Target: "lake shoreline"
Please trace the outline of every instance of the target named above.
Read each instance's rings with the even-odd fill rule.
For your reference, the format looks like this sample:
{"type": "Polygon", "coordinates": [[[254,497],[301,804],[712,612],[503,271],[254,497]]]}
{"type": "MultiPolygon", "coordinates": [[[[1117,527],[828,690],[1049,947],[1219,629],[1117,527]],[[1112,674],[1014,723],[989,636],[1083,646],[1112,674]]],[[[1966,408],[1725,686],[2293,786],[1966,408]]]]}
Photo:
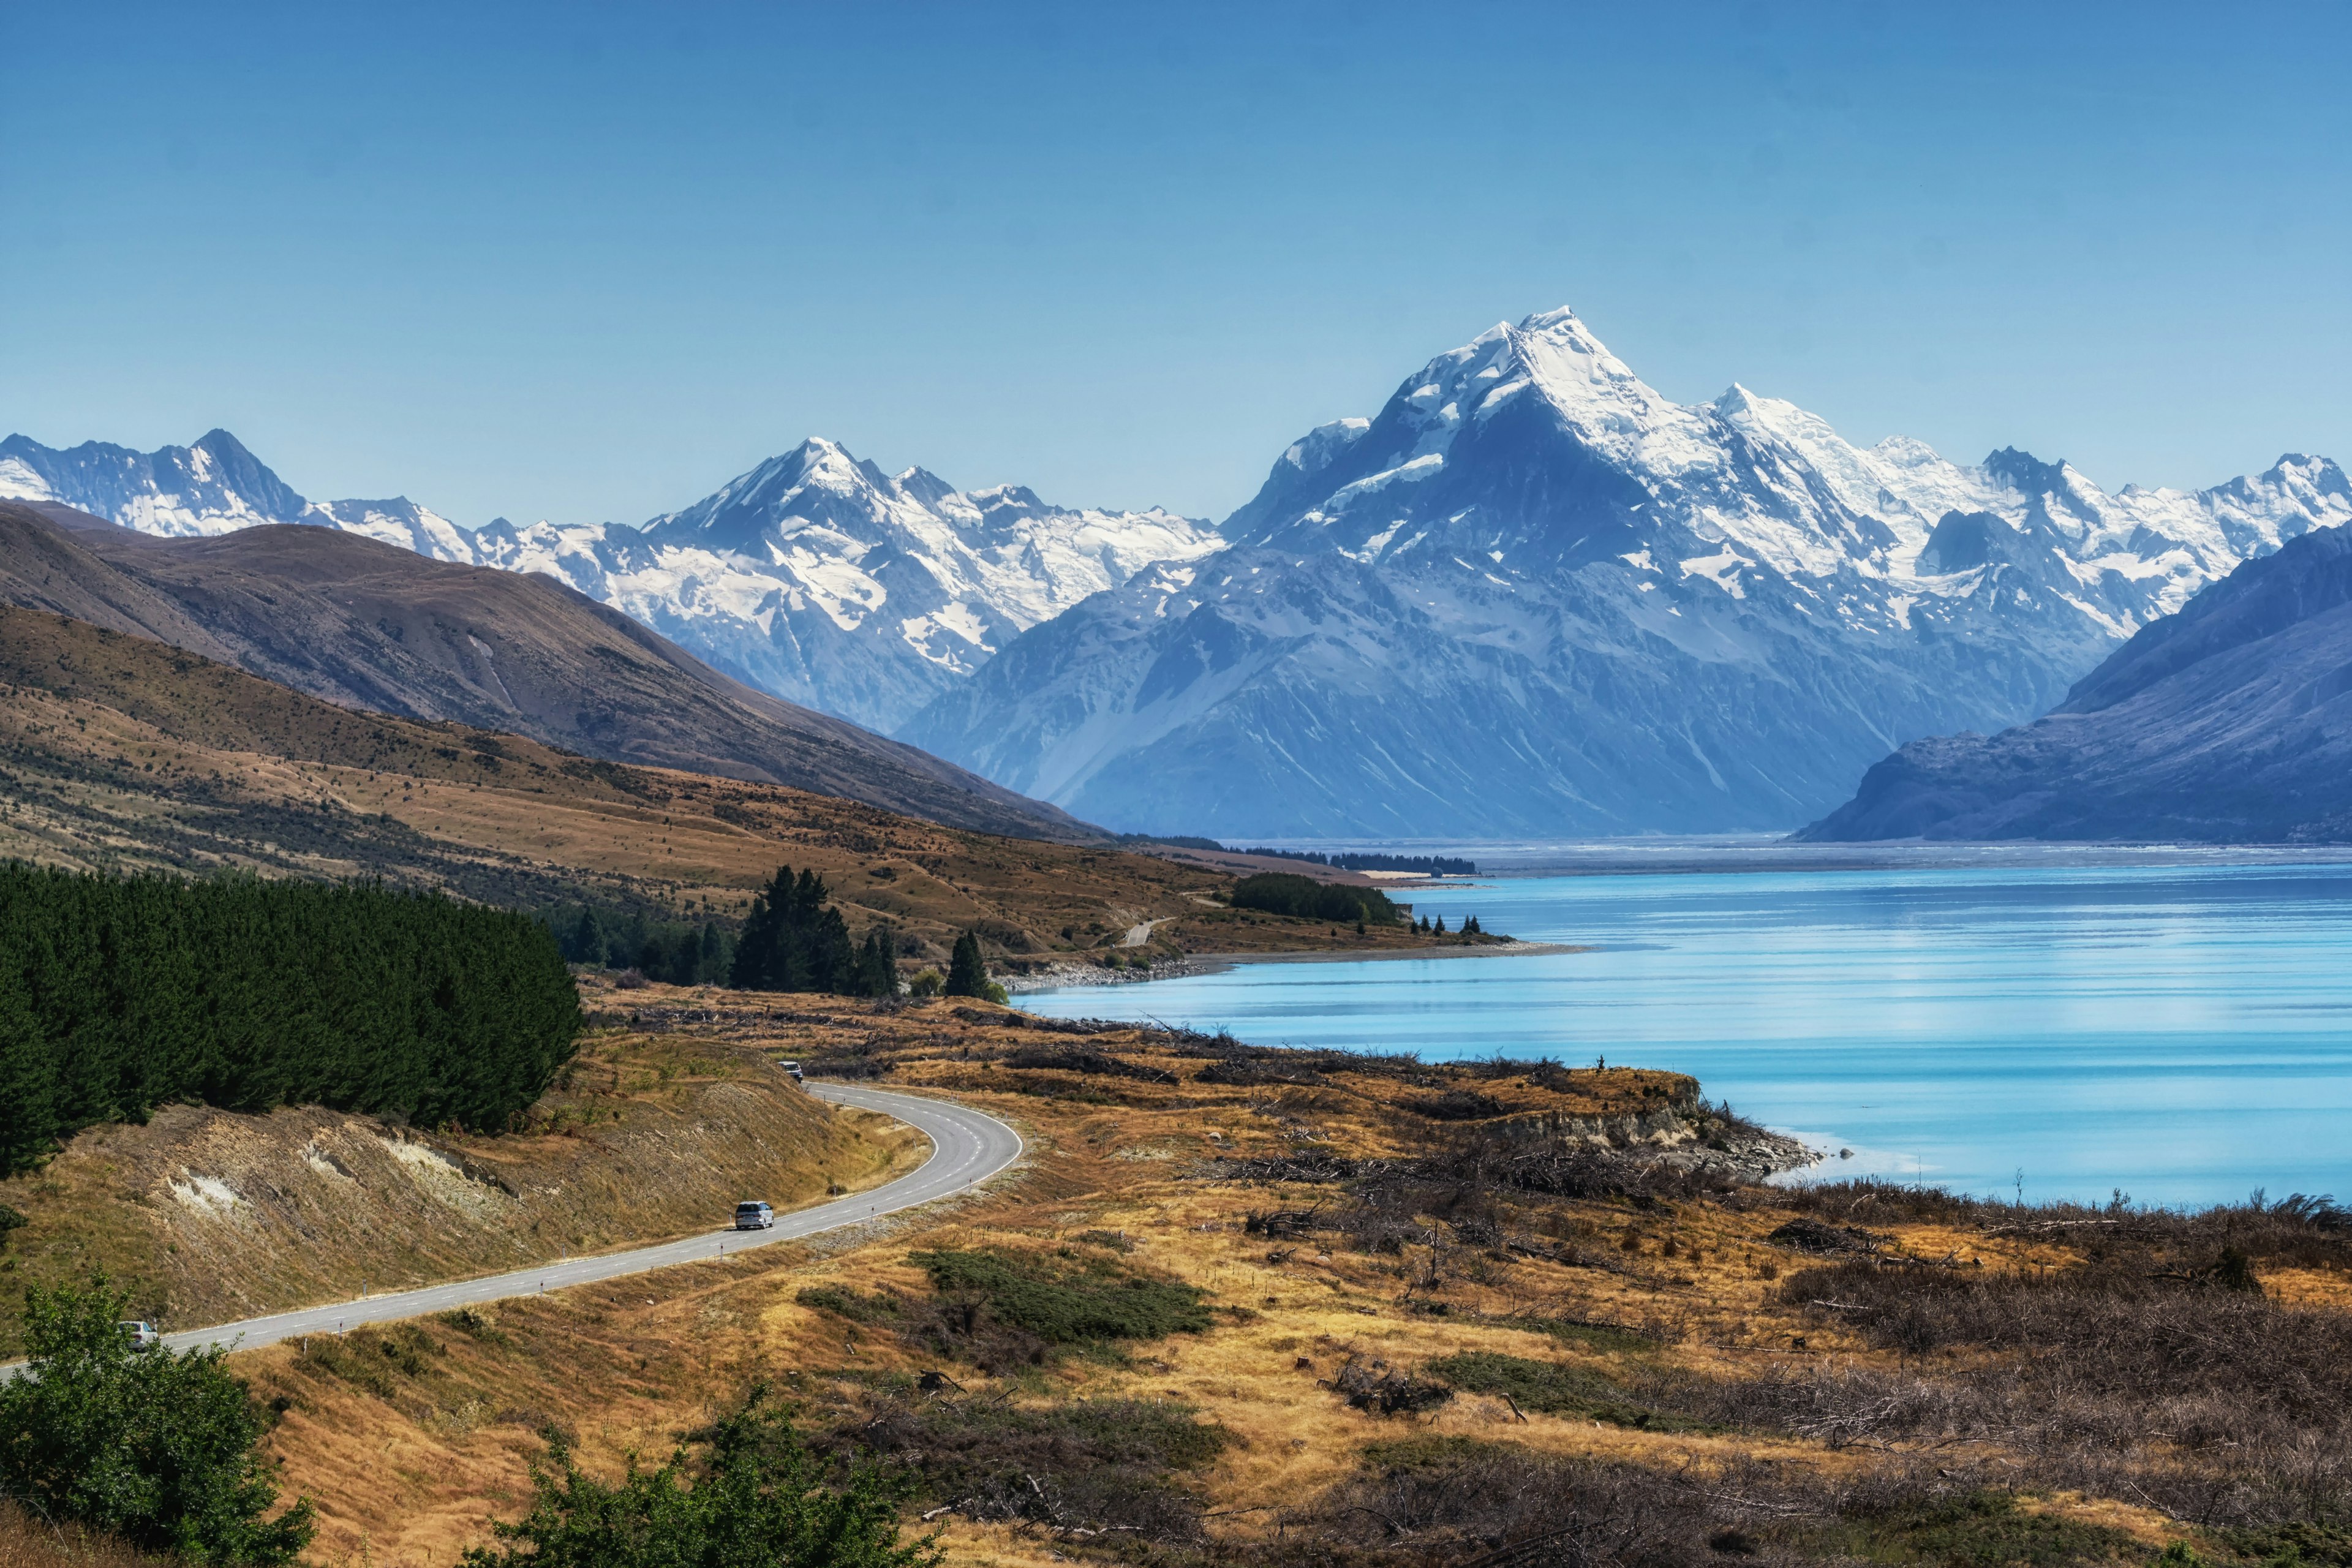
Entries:
{"type": "Polygon", "coordinates": [[[1366,952],[1318,951],[1201,955],[1158,962],[1146,971],[1107,969],[1090,963],[1058,963],[1022,975],[1003,977],[1009,994],[1070,989],[1144,984],[1155,981],[1224,973],[1244,964],[1384,962],[1390,961],[1553,955],[1595,951],[1587,944],[1517,941],[1460,946],[1394,949],[1366,952]]]}

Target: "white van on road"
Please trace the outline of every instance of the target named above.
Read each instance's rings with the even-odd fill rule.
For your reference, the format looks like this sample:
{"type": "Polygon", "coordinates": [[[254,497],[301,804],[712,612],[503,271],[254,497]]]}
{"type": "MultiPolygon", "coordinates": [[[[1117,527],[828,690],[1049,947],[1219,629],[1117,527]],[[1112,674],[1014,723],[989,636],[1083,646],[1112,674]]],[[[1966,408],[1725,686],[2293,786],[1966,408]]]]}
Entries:
{"type": "Polygon", "coordinates": [[[772,1228],[776,1223],[772,1208],[766,1202],[747,1201],[738,1204],[734,1216],[734,1229],[744,1230],[772,1228]]]}

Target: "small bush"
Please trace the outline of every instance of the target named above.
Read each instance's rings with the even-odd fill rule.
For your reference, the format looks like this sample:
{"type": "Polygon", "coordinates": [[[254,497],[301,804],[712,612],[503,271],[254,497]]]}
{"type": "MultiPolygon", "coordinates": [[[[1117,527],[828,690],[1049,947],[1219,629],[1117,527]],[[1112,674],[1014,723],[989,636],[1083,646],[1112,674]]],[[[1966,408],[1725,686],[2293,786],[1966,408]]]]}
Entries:
{"type": "Polygon", "coordinates": [[[467,1568],[664,1568],[675,1564],[766,1564],[777,1568],[928,1568],[941,1559],[931,1539],[904,1542],[897,1513],[907,1483],[872,1465],[852,1464],[842,1485],[828,1485],[824,1465],[804,1447],[785,1415],[762,1408],[763,1391],[755,1387],[744,1406],[699,1436],[708,1451],[698,1459],[682,1445],[658,1470],[645,1471],[633,1459],[619,1484],[607,1486],[583,1473],[562,1441],[550,1445],[551,1468],[533,1465],[533,1508],[520,1522],[493,1526],[501,1549],[471,1549],[463,1560],[467,1568]]]}
{"type": "Polygon", "coordinates": [[[880,1293],[864,1297],[854,1290],[832,1285],[824,1285],[800,1289],[795,1298],[800,1305],[834,1313],[859,1323],[873,1323],[898,1319],[902,1306],[894,1297],[880,1293]]]}
{"type": "Polygon", "coordinates": [[[1654,1430],[1686,1430],[1700,1425],[1688,1417],[1664,1411],[1632,1395],[1607,1375],[1574,1366],[1486,1352],[1465,1352],[1428,1363],[1424,1371],[1459,1389],[1473,1393],[1509,1396],[1523,1411],[1544,1414],[1573,1414],[1622,1427],[1654,1430]]]}
{"type": "Polygon", "coordinates": [[[272,1564],[291,1561],[306,1547],[316,1526],[307,1499],[270,1519],[278,1493],[259,1448],[271,1420],[222,1366],[223,1350],[137,1352],[119,1324],[128,1314],[127,1299],[100,1275],[83,1284],[27,1288],[23,1315],[27,1372],[0,1387],[0,1491],[154,1552],[173,1552],[194,1563],[272,1564]]]}
{"type": "Polygon", "coordinates": [[[472,1308],[464,1308],[437,1315],[437,1321],[481,1343],[503,1348],[511,1344],[510,1337],[497,1327],[496,1321],[488,1312],[472,1308]]]}
{"type": "Polygon", "coordinates": [[[1424,1097],[1407,1102],[1408,1108],[1419,1115],[1431,1120],[1454,1121],[1484,1120],[1504,1115],[1507,1108],[1491,1097],[1471,1090],[1455,1089],[1439,1095],[1424,1097]]]}
{"type": "Polygon", "coordinates": [[[1068,1346],[1113,1341],[1158,1339],[1171,1333],[1205,1331],[1212,1321],[1199,1288],[1130,1272],[1107,1258],[1083,1258],[1066,1268],[1033,1256],[999,1249],[925,1251],[910,1255],[909,1260],[925,1269],[935,1290],[981,1310],[996,1322],[1031,1335],[1049,1345],[1068,1346]]]}
{"type": "Polygon", "coordinates": [[[1354,1407],[1376,1415],[1412,1414],[1436,1408],[1454,1398],[1454,1391],[1442,1383],[1416,1377],[1379,1360],[1367,1361],[1351,1357],[1328,1382],[1328,1386],[1354,1407]]]}

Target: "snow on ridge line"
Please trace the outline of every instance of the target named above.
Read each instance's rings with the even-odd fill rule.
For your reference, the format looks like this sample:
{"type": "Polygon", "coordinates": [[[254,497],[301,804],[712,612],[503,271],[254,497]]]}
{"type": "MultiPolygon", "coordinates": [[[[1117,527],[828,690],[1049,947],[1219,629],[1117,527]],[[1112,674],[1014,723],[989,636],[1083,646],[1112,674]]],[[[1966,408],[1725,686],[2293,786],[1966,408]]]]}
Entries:
{"type": "Polygon", "coordinates": [[[329,527],[457,563],[543,573],[648,625],[729,673],[781,696],[886,731],[1025,628],[1161,561],[1198,559],[1224,544],[1213,525],[1157,508],[1136,512],[1047,505],[1026,487],[1008,484],[961,493],[917,467],[890,477],[821,436],[755,466],[692,505],[637,525],[492,522],[470,530],[406,499],[310,501],[294,493],[227,433],[215,430],[193,446],[145,453],[92,443],[61,451],[17,436],[0,443],[0,498],[64,502],[152,534],[209,536],[268,522],[329,527]]]}

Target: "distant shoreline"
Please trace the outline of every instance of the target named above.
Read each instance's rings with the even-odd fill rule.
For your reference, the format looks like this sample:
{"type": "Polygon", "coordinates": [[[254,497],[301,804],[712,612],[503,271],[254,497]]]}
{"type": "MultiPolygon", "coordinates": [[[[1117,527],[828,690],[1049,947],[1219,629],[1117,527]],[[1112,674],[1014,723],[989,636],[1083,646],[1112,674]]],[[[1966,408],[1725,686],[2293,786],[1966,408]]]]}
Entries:
{"type": "Polygon", "coordinates": [[[1354,952],[1317,950],[1259,953],[1204,954],[1155,963],[1148,971],[1113,970],[1085,963],[1060,964],[1023,976],[1006,976],[1003,982],[1013,995],[1059,989],[1145,984],[1154,981],[1221,973],[1244,964],[1340,963],[1548,955],[1597,951],[1591,945],[1553,942],[1513,942],[1473,945],[1354,952]]]}

